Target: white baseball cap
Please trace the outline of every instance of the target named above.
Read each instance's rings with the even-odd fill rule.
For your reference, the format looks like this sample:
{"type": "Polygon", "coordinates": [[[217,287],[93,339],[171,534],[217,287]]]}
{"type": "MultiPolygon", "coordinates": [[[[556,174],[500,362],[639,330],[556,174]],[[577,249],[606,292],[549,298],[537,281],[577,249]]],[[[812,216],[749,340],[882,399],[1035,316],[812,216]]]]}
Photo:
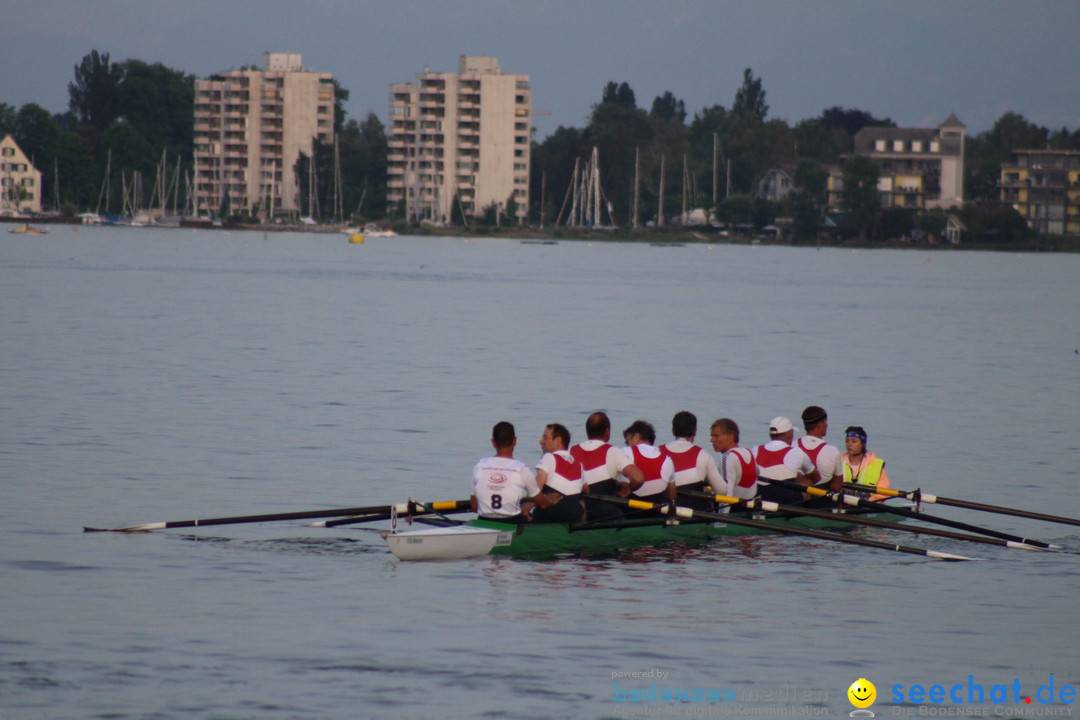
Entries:
{"type": "Polygon", "coordinates": [[[769,434],[782,434],[793,430],[793,425],[789,419],[781,416],[775,418],[770,422],[769,434]]]}

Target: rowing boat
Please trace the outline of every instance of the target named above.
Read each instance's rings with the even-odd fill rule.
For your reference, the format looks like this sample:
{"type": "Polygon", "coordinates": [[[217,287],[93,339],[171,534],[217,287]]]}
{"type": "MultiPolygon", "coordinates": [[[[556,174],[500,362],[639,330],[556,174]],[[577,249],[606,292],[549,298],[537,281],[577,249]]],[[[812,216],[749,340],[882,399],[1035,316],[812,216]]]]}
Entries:
{"type": "MultiPolygon", "coordinates": [[[[629,549],[660,546],[674,542],[703,543],[714,538],[768,532],[723,522],[682,519],[675,525],[658,516],[636,517],[629,515],[618,519],[574,524],[558,523],[528,523],[519,525],[477,518],[462,524],[446,524],[389,533],[384,536],[392,553],[401,560],[457,559],[489,555],[531,559],[547,559],[564,556],[608,556],[629,549]],[[481,533],[465,532],[462,528],[486,531],[481,533]]],[[[734,512],[733,517],[766,520],[781,527],[821,529],[846,529],[852,526],[844,521],[796,515],[790,513],[734,512]]],[[[832,514],[843,517],[874,517],[880,519],[900,519],[888,513],[860,508],[836,508],[832,514]]]]}

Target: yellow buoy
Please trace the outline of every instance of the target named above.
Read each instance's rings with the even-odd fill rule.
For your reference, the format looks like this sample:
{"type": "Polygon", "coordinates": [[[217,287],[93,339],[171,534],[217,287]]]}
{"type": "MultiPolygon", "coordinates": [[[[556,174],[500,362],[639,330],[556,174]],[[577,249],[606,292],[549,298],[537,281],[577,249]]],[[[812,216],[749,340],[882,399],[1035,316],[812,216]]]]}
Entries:
{"type": "Polygon", "coordinates": [[[363,233],[353,233],[349,238],[349,242],[353,244],[362,244],[365,239],[363,233]]]}

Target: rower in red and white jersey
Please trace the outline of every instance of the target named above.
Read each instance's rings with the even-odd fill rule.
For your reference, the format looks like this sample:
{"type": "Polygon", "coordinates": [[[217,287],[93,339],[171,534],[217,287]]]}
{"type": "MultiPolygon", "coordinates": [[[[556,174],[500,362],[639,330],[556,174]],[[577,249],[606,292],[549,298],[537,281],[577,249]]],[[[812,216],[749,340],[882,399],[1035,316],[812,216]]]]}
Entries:
{"type": "Polygon", "coordinates": [[[828,428],[828,417],[826,411],[818,406],[810,406],[804,409],[801,417],[807,435],[796,440],[796,446],[806,454],[814,464],[822,481],[822,486],[827,485],[828,489],[835,492],[841,491],[843,482],[843,468],[840,449],[824,441],[828,428]]]}
{"type": "Polygon", "coordinates": [[[651,424],[642,420],[637,420],[624,430],[623,435],[627,445],[624,450],[629,461],[642,471],[645,480],[639,487],[631,492],[636,499],[656,503],[663,503],[675,499],[674,464],[659,448],[655,447],[655,430],[651,424]]]}
{"type": "MultiPolygon", "coordinates": [[[[674,468],[674,481],[677,491],[703,492],[710,488],[727,487],[720,474],[714,457],[708,452],[694,444],[697,428],[697,417],[688,411],[679,411],[672,419],[672,433],[675,439],[659,448],[672,461],[674,468]]],[[[678,505],[709,511],[715,509],[715,502],[710,499],[683,497],[677,498],[678,505]]],[[[714,489],[713,493],[720,492],[714,489]]]]}
{"type": "Polygon", "coordinates": [[[591,414],[586,423],[587,440],[572,447],[569,452],[581,462],[583,471],[585,516],[588,520],[617,517],[623,514],[622,508],[618,505],[591,499],[589,495],[613,495],[625,498],[645,480],[640,470],[631,462],[623,451],[609,444],[610,436],[610,421],[606,413],[597,411],[591,414]]]}
{"type": "Polygon", "coordinates": [[[770,441],[755,448],[754,453],[759,484],[759,495],[766,500],[789,505],[801,505],[806,499],[805,493],[766,481],[772,480],[794,482],[803,485],[815,485],[819,478],[817,471],[810,459],[802,450],[791,446],[794,431],[790,420],[784,417],[776,417],[770,424],[770,441]]]}
{"type": "Polygon", "coordinates": [[[570,433],[566,427],[557,423],[546,425],[540,441],[540,446],[544,453],[537,467],[537,483],[549,503],[549,507],[542,509],[538,507],[532,511],[533,522],[580,522],[584,511],[581,498],[584,483],[582,463],[567,450],[570,440],[570,433]]]}
{"type": "Polygon", "coordinates": [[[719,468],[726,489],[713,488],[718,493],[742,499],[751,499],[757,496],[758,490],[756,463],[752,452],[748,449],[739,446],[739,429],[737,424],[729,418],[722,418],[715,421],[711,427],[710,439],[715,451],[723,453],[719,468]]]}

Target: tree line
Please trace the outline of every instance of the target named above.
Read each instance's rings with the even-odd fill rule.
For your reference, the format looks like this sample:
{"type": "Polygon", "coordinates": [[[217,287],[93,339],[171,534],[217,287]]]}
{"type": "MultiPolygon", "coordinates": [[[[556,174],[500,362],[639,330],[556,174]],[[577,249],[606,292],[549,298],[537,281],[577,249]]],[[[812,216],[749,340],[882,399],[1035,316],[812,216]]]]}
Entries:
{"type": "MultiPolygon", "coordinates": [[[[689,207],[713,209],[715,218],[724,224],[764,227],[780,216],[791,218],[796,238],[815,239],[826,206],[827,166],[841,164],[844,177],[841,210],[845,211],[848,233],[861,236],[900,237],[920,228],[940,236],[946,222],[943,213],[929,213],[921,218],[902,208],[881,209],[877,192],[878,166],[867,157],[852,157],[855,136],[863,127],[897,127],[893,121],[862,110],[831,107],[792,126],[784,120],[770,118],[763,81],[747,68],[730,108],[718,104],[703,109],[688,120],[685,103],[667,92],[654,98],[648,110],[639,106],[630,85],[609,81],[584,128],[561,127],[532,149],[531,218],[557,219],[567,193],[575,162],[598,147],[603,187],[616,225],[659,224],[661,207],[666,218],[677,218],[682,212],[685,190],[689,207]],[[758,185],[770,169],[784,165],[794,168],[794,191],[780,204],[757,198],[758,185]]],[[[1048,130],[1011,111],[1001,116],[990,130],[965,138],[965,206],[957,211],[974,235],[997,229],[1003,242],[1021,239],[1027,225],[1013,209],[999,205],[997,184],[1001,167],[1015,149],[1080,150],[1080,130],[1048,130]]]]}
{"type": "MultiPolygon", "coordinates": [[[[624,227],[672,222],[681,214],[685,197],[690,208],[708,208],[720,222],[764,226],[778,216],[791,217],[798,236],[814,237],[825,206],[826,168],[853,152],[855,134],[864,127],[896,125],[863,110],[832,107],[796,124],[770,117],[764,81],[747,68],[729,108],[716,103],[689,116],[684,102],[668,91],[654,98],[646,111],[627,82],[607,82],[584,128],[560,126],[547,139],[533,142],[528,223],[551,226],[565,208],[576,164],[598,150],[602,189],[613,224],[624,227]],[[795,167],[795,189],[782,204],[767,203],[756,197],[757,186],[768,170],[781,164],[795,167]]],[[[110,197],[102,197],[106,166],[117,179],[141,173],[145,207],[164,157],[164,177],[178,177],[193,169],[194,75],[133,59],[113,63],[108,53],[93,51],[74,68],[67,112],[52,114],[33,102],[16,108],[0,102],[0,134],[10,133],[43,174],[43,205],[71,212],[122,208],[124,187],[117,180],[110,184],[110,197]]],[[[307,183],[301,183],[304,208],[321,207],[327,217],[335,204],[359,219],[393,218],[400,210],[386,206],[388,132],[374,112],[359,121],[347,118],[343,106],[349,91],[337,84],[335,126],[339,149],[317,143],[312,153],[318,179],[315,198],[307,197],[307,183]],[[340,166],[341,184],[332,179],[340,166]]],[[[1011,111],[1001,116],[988,131],[966,137],[965,185],[968,203],[961,211],[974,226],[1021,229],[998,203],[999,170],[1014,149],[1080,150],[1080,130],[1048,130],[1011,111]]],[[[875,207],[876,167],[867,158],[844,161],[845,196],[841,199],[853,232],[862,235],[903,233],[921,220],[910,213],[875,207]]],[[[310,158],[304,155],[293,169],[305,178],[310,158]]],[[[922,221],[932,228],[943,221],[932,214],[922,221]]],[[[176,191],[183,205],[187,188],[183,183],[176,191]]]]}

